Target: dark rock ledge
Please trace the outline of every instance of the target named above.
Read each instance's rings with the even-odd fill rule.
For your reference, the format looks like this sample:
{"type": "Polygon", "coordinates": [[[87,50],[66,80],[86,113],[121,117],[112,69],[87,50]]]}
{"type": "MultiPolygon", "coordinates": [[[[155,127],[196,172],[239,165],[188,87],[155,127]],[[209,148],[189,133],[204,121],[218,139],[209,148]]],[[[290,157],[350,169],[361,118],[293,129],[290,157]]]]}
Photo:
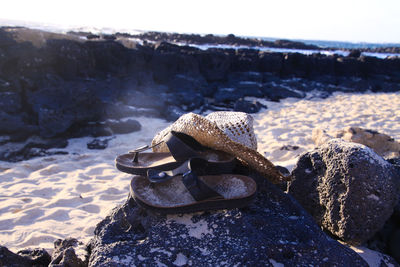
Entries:
{"type": "Polygon", "coordinates": [[[312,218],[291,196],[284,193],[261,177],[257,177],[259,188],[255,202],[247,208],[181,215],[158,216],[151,214],[137,206],[133,200],[129,199],[121,206],[117,207],[101,222],[96,226],[95,235],[90,244],[90,251],[89,266],[195,266],[275,266],[280,263],[286,266],[368,266],[364,260],[355,252],[327,236],[315,223],[312,218]]]}
{"type": "MultiPolygon", "coordinates": [[[[282,266],[343,266],[368,266],[367,262],[352,250],[333,239],[321,230],[310,215],[291,195],[284,192],[261,176],[242,169],[241,173],[248,174],[257,181],[258,189],[255,201],[247,208],[187,214],[162,216],[151,213],[141,208],[129,196],[125,203],[114,208],[107,217],[96,226],[94,238],[86,245],[75,239],[57,240],[52,257],[43,249],[23,250],[15,254],[0,245],[0,266],[15,266],[19,267],[36,266],[78,267],[89,266],[282,266]]],[[[389,256],[381,254],[379,266],[400,266],[389,256]]]]}
{"type": "MultiPolygon", "coordinates": [[[[48,139],[65,139],[84,136],[101,137],[138,130],[141,126],[134,122],[127,123],[122,119],[138,115],[158,117],[173,121],[186,112],[202,112],[206,110],[237,110],[249,112],[256,112],[265,107],[257,101],[250,101],[244,98],[251,97],[275,101],[290,97],[304,98],[316,89],[319,97],[327,97],[334,91],[351,92],[394,92],[399,90],[400,78],[400,58],[381,59],[354,55],[350,57],[328,56],[320,54],[306,55],[295,53],[273,53],[250,49],[215,49],[201,50],[193,47],[173,45],[161,38],[155,43],[138,42],[122,35],[104,38],[80,38],[73,34],[57,34],[24,28],[2,27],[0,31],[0,146],[4,143],[23,142],[33,136],[40,136],[48,144],[56,144],[48,139]]],[[[31,145],[16,151],[6,151],[0,147],[0,160],[16,161],[46,154],[46,147],[31,145]]],[[[239,42],[239,38],[231,36],[226,41],[239,42]]],[[[95,148],[106,147],[102,145],[95,148]]]]}

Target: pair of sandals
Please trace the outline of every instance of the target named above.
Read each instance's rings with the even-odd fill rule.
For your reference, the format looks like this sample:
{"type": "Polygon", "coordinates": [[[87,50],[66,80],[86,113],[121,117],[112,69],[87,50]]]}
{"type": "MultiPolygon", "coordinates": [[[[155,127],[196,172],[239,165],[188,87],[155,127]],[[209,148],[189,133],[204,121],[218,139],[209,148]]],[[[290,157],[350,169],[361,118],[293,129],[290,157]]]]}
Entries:
{"type": "Polygon", "coordinates": [[[236,164],[236,158],[226,153],[206,148],[200,144],[193,138],[186,134],[172,131],[163,140],[170,152],[143,152],[161,144],[156,144],[152,147],[146,146],[139,148],[126,154],[120,155],[116,158],[116,166],[120,171],[137,175],[132,178],[130,186],[131,194],[137,203],[144,208],[163,214],[183,213],[219,209],[237,208],[246,206],[251,202],[255,195],[257,187],[253,179],[247,176],[232,174],[236,164]]]}

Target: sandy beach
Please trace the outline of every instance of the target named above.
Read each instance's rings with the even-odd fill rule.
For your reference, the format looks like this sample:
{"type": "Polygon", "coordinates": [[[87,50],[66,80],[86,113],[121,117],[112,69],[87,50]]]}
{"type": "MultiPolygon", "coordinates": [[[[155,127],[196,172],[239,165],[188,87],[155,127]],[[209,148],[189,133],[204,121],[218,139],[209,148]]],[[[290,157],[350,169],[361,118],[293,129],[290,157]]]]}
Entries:
{"type": "MultiPolygon", "coordinates": [[[[117,205],[127,198],[130,175],[119,172],[114,166],[114,159],[117,155],[139,146],[150,143],[155,134],[170,124],[160,119],[140,117],[136,118],[142,125],[142,130],[131,134],[118,135],[109,142],[109,147],[104,150],[88,150],[85,144],[93,138],[71,139],[66,150],[69,154],[38,158],[16,163],[0,162],[0,244],[15,252],[20,249],[39,247],[52,251],[54,241],[59,238],[75,237],[84,242],[89,241],[96,225],[117,205]]],[[[326,99],[315,98],[307,99],[286,99],[279,103],[266,101],[262,102],[269,107],[254,115],[255,122],[254,126],[258,141],[258,150],[275,164],[284,166],[291,170],[295,164],[299,154],[313,149],[314,144],[311,138],[312,130],[318,127],[329,131],[342,129],[347,126],[357,126],[379,131],[400,140],[400,93],[356,94],[337,93],[326,99]]]]}
{"type": "Polygon", "coordinates": [[[312,129],[318,128],[333,132],[342,129],[347,126],[353,126],[376,130],[376,131],[387,134],[396,140],[400,140],[400,93],[352,94],[335,93],[334,95],[324,100],[317,98],[297,100],[293,98],[284,100],[279,103],[264,101],[268,109],[254,115],[255,121],[254,126],[258,142],[258,151],[268,158],[276,165],[286,166],[291,171],[297,160],[297,156],[302,153],[314,149],[314,144],[312,137],[312,129]],[[299,148],[293,151],[282,149],[285,146],[298,146],[299,148]]]}

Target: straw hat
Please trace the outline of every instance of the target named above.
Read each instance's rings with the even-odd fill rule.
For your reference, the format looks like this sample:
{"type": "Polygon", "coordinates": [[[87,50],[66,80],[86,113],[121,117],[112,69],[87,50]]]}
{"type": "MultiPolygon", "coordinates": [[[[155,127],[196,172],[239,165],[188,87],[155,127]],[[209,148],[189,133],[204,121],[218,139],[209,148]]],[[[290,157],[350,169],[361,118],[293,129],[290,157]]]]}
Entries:
{"type": "MultiPolygon", "coordinates": [[[[257,152],[257,143],[253,128],[253,118],[248,114],[241,112],[234,112],[222,111],[211,113],[205,117],[192,113],[188,113],[181,116],[178,120],[168,127],[157,134],[152,141],[152,145],[159,143],[169,132],[174,131],[185,133],[191,136],[204,146],[217,150],[223,151],[235,156],[243,163],[249,166],[268,178],[271,182],[276,183],[288,180],[288,177],[284,177],[269,160],[257,152]]],[[[153,148],[154,152],[168,152],[167,146],[163,143],[153,148]]]]}

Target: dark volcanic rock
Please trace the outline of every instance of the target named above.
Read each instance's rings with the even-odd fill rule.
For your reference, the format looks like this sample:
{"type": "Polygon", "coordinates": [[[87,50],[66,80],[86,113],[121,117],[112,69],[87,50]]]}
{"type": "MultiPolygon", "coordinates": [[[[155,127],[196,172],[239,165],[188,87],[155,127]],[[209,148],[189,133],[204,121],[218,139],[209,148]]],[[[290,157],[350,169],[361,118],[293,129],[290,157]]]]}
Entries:
{"type": "Polygon", "coordinates": [[[249,72],[233,72],[228,75],[228,79],[230,82],[234,82],[249,81],[257,83],[262,83],[263,81],[263,75],[259,72],[251,72],[247,71],[249,72]]]}
{"type": "Polygon", "coordinates": [[[149,108],[154,109],[158,111],[160,111],[164,109],[166,105],[166,103],[162,95],[158,94],[150,94],[138,91],[132,91],[127,94],[124,98],[124,102],[128,105],[133,106],[139,108],[149,108]]]}
{"type": "Polygon", "coordinates": [[[148,32],[137,35],[132,36],[144,40],[159,41],[168,42],[177,42],[193,44],[227,44],[237,46],[251,46],[274,47],[288,48],[305,49],[311,49],[316,50],[321,49],[317,46],[289,40],[277,40],[273,42],[254,38],[245,38],[236,36],[233,34],[229,34],[225,36],[216,36],[212,34],[203,35],[195,34],[182,34],[174,33],[152,32],[148,32]]]}
{"type": "Polygon", "coordinates": [[[55,155],[65,155],[69,153],[66,151],[48,151],[47,149],[32,147],[33,148],[22,149],[22,150],[10,152],[0,153],[0,160],[11,162],[16,162],[26,160],[37,157],[41,157],[55,155]]]}
{"type": "Polygon", "coordinates": [[[44,267],[49,265],[51,258],[47,251],[43,249],[38,248],[34,249],[27,249],[19,251],[16,254],[8,250],[6,247],[0,246],[0,266],[21,267],[29,267],[33,266],[38,267],[44,267]]]}
{"type": "Polygon", "coordinates": [[[321,49],[317,46],[313,45],[308,45],[304,43],[301,42],[282,39],[278,39],[280,40],[275,40],[274,44],[278,47],[290,48],[297,49],[321,49]]]}
{"type": "Polygon", "coordinates": [[[117,37],[115,35],[111,34],[103,34],[102,37],[104,40],[108,40],[112,41],[116,39],[117,37]]]}
{"type": "Polygon", "coordinates": [[[400,218],[394,213],[390,219],[386,222],[382,229],[375,234],[372,238],[367,241],[366,246],[371,249],[391,256],[400,263],[400,218]]]}
{"type": "Polygon", "coordinates": [[[269,266],[279,264],[287,266],[325,265],[334,266],[368,266],[356,253],[325,235],[312,219],[291,197],[267,182],[265,178],[257,177],[259,184],[259,190],[255,202],[246,208],[180,215],[157,216],[142,209],[130,198],[123,205],[118,207],[104,220],[97,225],[95,232],[95,236],[90,245],[91,253],[88,266],[127,266],[138,265],[219,266],[223,265],[232,266],[269,266]]]}
{"type": "Polygon", "coordinates": [[[82,259],[79,254],[78,256],[76,250],[85,250],[84,244],[73,238],[63,240],[59,239],[54,242],[55,249],[52,255],[52,260],[49,266],[52,267],[83,267],[87,266],[86,252],[82,259]]]}
{"type": "Polygon", "coordinates": [[[169,105],[165,111],[164,116],[164,118],[168,121],[175,121],[181,116],[186,113],[182,108],[175,106],[170,105],[170,107],[169,105]]]}
{"type": "Polygon", "coordinates": [[[88,48],[85,44],[71,40],[63,39],[48,39],[46,42],[46,48],[42,51],[46,60],[57,74],[62,77],[68,79],[81,76],[87,76],[91,70],[93,70],[95,64],[96,64],[88,48]]]}
{"type": "Polygon", "coordinates": [[[4,246],[0,246],[0,266],[4,266],[23,267],[31,267],[32,265],[31,261],[30,260],[26,258],[16,254],[10,251],[5,247],[4,246]]]}
{"type": "Polygon", "coordinates": [[[112,136],[113,132],[110,127],[105,124],[104,122],[100,123],[91,122],[83,125],[80,124],[74,125],[72,129],[70,129],[71,133],[71,137],[75,138],[88,136],[95,137],[112,136]]]}
{"type": "Polygon", "coordinates": [[[281,147],[280,150],[290,151],[294,151],[300,148],[298,147],[300,146],[290,145],[285,145],[281,147]]]}
{"type": "MultiPolygon", "coordinates": [[[[285,176],[289,176],[290,174],[289,170],[285,167],[281,166],[280,167],[279,165],[275,167],[279,170],[279,172],[285,176]]],[[[284,192],[286,189],[285,187],[285,189],[284,192]]]]}
{"type": "MultiPolygon", "coordinates": [[[[96,75],[103,74],[100,76],[106,75],[112,73],[117,73],[124,76],[130,74],[132,61],[130,61],[131,56],[135,56],[135,51],[131,51],[118,42],[110,41],[89,41],[85,43],[85,49],[90,50],[90,56],[88,64],[91,64],[87,67],[91,70],[95,71],[96,75]]],[[[89,73],[90,77],[94,75],[89,73]]],[[[133,61],[138,63],[138,60],[133,61]]]]}
{"type": "Polygon", "coordinates": [[[36,267],[43,266],[47,266],[49,265],[51,261],[51,257],[49,253],[44,249],[36,248],[38,249],[26,249],[18,251],[17,254],[29,260],[33,266],[38,266],[36,267]]]}
{"type": "Polygon", "coordinates": [[[195,76],[193,77],[199,76],[199,64],[194,55],[197,54],[199,49],[191,47],[185,46],[180,46],[164,42],[160,42],[162,43],[157,44],[152,55],[150,63],[150,68],[152,69],[155,82],[164,83],[168,81],[177,74],[182,75],[195,76]]]}
{"type": "MultiPolygon", "coordinates": [[[[320,49],[318,46],[306,44],[305,43],[287,40],[277,40],[274,42],[252,38],[245,38],[236,36],[232,33],[225,36],[216,36],[212,34],[203,35],[195,34],[163,33],[165,32],[148,32],[137,35],[132,36],[143,40],[148,40],[162,42],[177,42],[193,44],[226,44],[238,46],[253,46],[276,47],[292,48],[303,49],[320,49]]],[[[124,36],[124,33],[119,35],[124,36]]]]}
{"type": "Polygon", "coordinates": [[[290,90],[281,86],[275,86],[267,84],[262,87],[261,88],[262,93],[269,99],[273,101],[278,101],[282,99],[290,97],[299,98],[303,98],[305,95],[299,92],[296,92],[292,90],[290,90]]]}
{"type": "Polygon", "coordinates": [[[22,108],[21,101],[21,95],[15,92],[0,92],[0,110],[1,110],[7,113],[18,113],[21,109],[22,108]]]}
{"type": "Polygon", "coordinates": [[[94,139],[88,143],[87,144],[87,148],[90,149],[94,149],[99,150],[106,149],[108,145],[108,142],[112,139],[96,139],[98,138],[94,139]]]}
{"type": "Polygon", "coordinates": [[[400,227],[398,227],[396,231],[393,233],[392,234],[389,240],[389,249],[388,247],[389,252],[393,258],[397,260],[397,262],[400,262],[400,227]]]}
{"type": "Polygon", "coordinates": [[[214,97],[214,99],[216,103],[224,103],[233,102],[244,96],[243,93],[235,88],[220,88],[215,92],[214,97]]]}
{"type": "Polygon", "coordinates": [[[85,37],[89,40],[94,39],[98,39],[101,37],[99,35],[93,34],[89,34],[85,37]]]}
{"type": "Polygon", "coordinates": [[[117,119],[138,115],[156,116],[172,120],[182,111],[205,110],[209,104],[220,109],[233,109],[236,101],[244,96],[265,97],[275,101],[288,97],[304,97],[303,92],[308,92],[312,86],[303,86],[306,80],[323,80],[331,86],[320,86],[319,89],[328,92],[325,97],[334,91],[361,92],[368,90],[379,92],[397,91],[400,80],[400,58],[381,59],[363,56],[355,57],[327,56],[319,54],[307,55],[296,53],[284,53],[262,52],[256,49],[221,49],[215,48],[204,50],[193,47],[168,43],[163,40],[183,40],[189,44],[207,42],[222,44],[280,47],[308,49],[312,46],[285,40],[271,42],[255,39],[241,38],[231,35],[226,37],[156,33],[146,33],[137,37],[145,40],[154,39],[157,43],[134,43],[128,34],[93,36],[87,33],[58,34],[17,27],[0,27],[0,135],[11,135],[13,140],[22,140],[36,134],[46,138],[80,136],[84,134],[96,136],[96,132],[91,133],[79,128],[90,122],[100,123],[110,119],[117,119]],[[288,85],[280,79],[294,77],[305,78],[288,85]],[[87,35],[88,39],[78,38],[87,35]]]}
{"type": "Polygon", "coordinates": [[[239,82],[236,86],[237,88],[237,89],[242,92],[244,96],[262,97],[263,95],[262,91],[260,89],[261,87],[260,83],[249,81],[245,81],[247,80],[239,82]]]}
{"type": "Polygon", "coordinates": [[[260,58],[259,63],[259,67],[261,72],[269,72],[273,73],[278,74],[280,73],[283,65],[283,54],[279,53],[266,52],[262,52],[259,54],[260,58]]]}
{"type": "Polygon", "coordinates": [[[23,140],[30,136],[39,133],[39,127],[26,122],[25,114],[10,114],[0,111],[0,135],[11,135],[23,140]]]}
{"type": "Polygon", "coordinates": [[[233,51],[223,51],[216,49],[209,49],[199,54],[197,58],[199,67],[201,73],[208,82],[218,81],[222,81],[226,79],[231,67],[232,61],[233,51]]]}
{"type": "Polygon", "coordinates": [[[67,112],[59,110],[40,108],[38,114],[39,132],[41,137],[49,138],[54,137],[61,134],[65,132],[74,124],[75,120],[75,116],[71,112],[67,112]]]}
{"type": "Polygon", "coordinates": [[[247,113],[256,113],[262,108],[266,108],[266,106],[257,101],[249,101],[242,99],[240,99],[236,101],[234,105],[234,111],[239,111],[247,113]]]}
{"type": "Polygon", "coordinates": [[[360,244],[368,240],[380,229],[391,215],[394,207],[398,202],[400,177],[396,169],[368,147],[354,143],[350,143],[337,139],[333,139],[311,152],[307,152],[301,156],[292,172],[293,181],[289,184],[288,192],[296,198],[314,218],[316,222],[334,235],[351,244],[360,244]]]}
{"type": "Polygon", "coordinates": [[[207,90],[208,84],[207,82],[202,76],[198,75],[194,77],[178,74],[180,75],[176,75],[168,82],[169,88],[170,88],[172,92],[180,92],[191,91],[202,92],[207,90]]]}
{"type": "MultiPolygon", "coordinates": [[[[369,248],[390,255],[400,263],[400,194],[398,204],[394,208],[394,210],[390,218],[386,222],[382,229],[375,234],[372,238],[368,240],[367,244],[369,248]]],[[[397,170],[400,177],[400,158],[392,158],[388,160],[397,170]]]]}
{"type": "Polygon", "coordinates": [[[348,56],[349,57],[357,58],[361,56],[361,51],[357,49],[352,49],[354,50],[351,50],[348,56]]]}
{"type": "Polygon", "coordinates": [[[60,148],[64,148],[68,145],[68,141],[64,139],[48,139],[34,138],[30,138],[24,143],[11,143],[7,145],[3,145],[0,150],[0,160],[15,162],[32,158],[36,157],[53,155],[62,154],[68,154],[68,152],[58,150],[48,151],[48,149],[60,148]]]}
{"type": "Polygon", "coordinates": [[[313,69],[313,61],[311,57],[306,57],[302,54],[298,53],[285,53],[284,56],[283,61],[283,65],[281,70],[281,74],[284,75],[293,75],[293,74],[298,77],[308,77],[313,69]]]}
{"type": "Polygon", "coordinates": [[[257,72],[258,70],[260,59],[259,55],[259,51],[255,49],[237,49],[235,55],[236,56],[232,58],[232,61],[231,70],[237,72],[245,72],[249,71],[253,72],[257,72]]]}
{"type": "Polygon", "coordinates": [[[119,121],[111,120],[106,121],[106,125],[111,128],[111,129],[114,134],[122,134],[129,133],[133,132],[138,131],[141,129],[141,125],[137,120],[131,119],[127,119],[129,120],[123,120],[119,121]]]}
{"type": "Polygon", "coordinates": [[[60,82],[53,87],[43,88],[37,91],[28,94],[27,99],[28,104],[32,107],[33,111],[31,116],[38,121],[39,130],[42,137],[53,137],[65,133],[74,124],[89,121],[95,121],[100,120],[104,103],[100,99],[99,93],[93,85],[82,82],[60,82]],[[35,113],[37,117],[34,117],[35,113]]]}
{"type": "Polygon", "coordinates": [[[400,173],[400,158],[391,158],[387,160],[389,161],[388,162],[394,165],[398,170],[400,173]]]}
{"type": "Polygon", "coordinates": [[[170,105],[178,106],[182,108],[182,110],[187,111],[185,112],[192,111],[201,107],[205,102],[204,98],[201,94],[194,91],[183,91],[185,92],[181,92],[173,94],[169,94],[167,98],[167,103],[170,105]]]}

